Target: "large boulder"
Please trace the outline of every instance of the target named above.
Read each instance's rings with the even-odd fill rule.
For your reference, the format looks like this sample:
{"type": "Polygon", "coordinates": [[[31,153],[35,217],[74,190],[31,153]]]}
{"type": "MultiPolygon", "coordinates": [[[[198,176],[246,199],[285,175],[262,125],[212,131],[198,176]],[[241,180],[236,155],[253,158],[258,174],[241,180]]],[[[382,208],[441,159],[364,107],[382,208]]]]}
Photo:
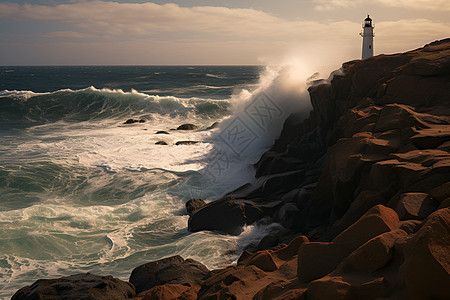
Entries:
{"type": "Polygon", "coordinates": [[[345,258],[338,268],[344,272],[357,271],[369,273],[374,272],[388,264],[392,257],[395,243],[400,238],[406,237],[407,233],[400,229],[384,233],[370,240],[351,253],[347,258],[345,258]]]}
{"type": "Polygon", "coordinates": [[[202,264],[192,259],[188,259],[184,260],[180,255],[175,256],[144,264],[135,268],[132,272],[129,280],[136,288],[137,293],[148,290],[156,286],[166,284],[198,284],[209,274],[209,270],[202,264]]]}
{"type": "Polygon", "coordinates": [[[448,299],[450,295],[450,257],[449,253],[450,245],[450,208],[444,208],[435,212],[429,216],[425,223],[407,244],[404,248],[405,254],[405,261],[400,270],[410,295],[411,299],[448,299]]]}
{"type": "Polygon", "coordinates": [[[262,218],[265,214],[263,207],[248,200],[224,198],[210,203],[205,206],[196,212],[189,218],[188,225],[189,230],[193,232],[204,230],[212,230],[234,235],[240,234],[244,225],[248,225],[262,218]]]}
{"type": "Polygon", "coordinates": [[[374,237],[378,236],[378,235],[398,228],[400,224],[399,219],[395,211],[383,205],[376,205],[364,214],[361,218],[332,240],[335,244],[351,245],[352,248],[355,249],[374,237]]]}
{"type": "Polygon", "coordinates": [[[353,251],[371,239],[381,234],[398,228],[399,224],[399,220],[394,210],[382,205],[376,205],[368,211],[356,222],[332,240],[332,242],[317,242],[305,243],[300,246],[298,254],[298,276],[301,281],[306,282],[325,276],[336,268],[344,258],[348,256],[353,251]]]}
{"type": "Polygon", "coordinates": [[[65,299],[69,300],[88,299],[108,300],[109,299],[126,299],[136,296],[135,287],[131,284],[110,276],[100,276],[87,273],[69,276],[56,279],[42,279],[38,280],[30,286],[27,286],[19,290],[13,295],[12,300],[51,299],[65,299]]]}

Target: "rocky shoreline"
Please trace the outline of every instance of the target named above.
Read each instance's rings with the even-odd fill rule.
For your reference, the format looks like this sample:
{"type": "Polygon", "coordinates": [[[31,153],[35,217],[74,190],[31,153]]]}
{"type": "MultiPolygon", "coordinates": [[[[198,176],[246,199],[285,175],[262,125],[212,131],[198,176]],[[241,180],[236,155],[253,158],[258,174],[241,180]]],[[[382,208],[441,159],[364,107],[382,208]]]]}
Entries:
{"type": "Polygon", "coordinates": [[[450,299],[450,289],[450,38],[402,54],[384,55],[344,63],[341,73],[335,74],[331,82],[316,81],[309,89],[313,109],[309,118],[298,124],[294,115],[286,120],[280,137],[255,166],[257,176],[263,184],[256,187],[245,186],[216,201],[206,204],[197,199],[189,202],[189,231],[214,230],[230,234],[239,234],[243,226],[268,218],[283,225],[287,230],[266,237],[257,245],[244,251],[235,265],[211,271],[198,262],[176,256],[145,264],[134,269],[128,283],[105,275],[82,274],[56,279],[42,279],[18,291],[11,299],[334,299],[450,299]]]}

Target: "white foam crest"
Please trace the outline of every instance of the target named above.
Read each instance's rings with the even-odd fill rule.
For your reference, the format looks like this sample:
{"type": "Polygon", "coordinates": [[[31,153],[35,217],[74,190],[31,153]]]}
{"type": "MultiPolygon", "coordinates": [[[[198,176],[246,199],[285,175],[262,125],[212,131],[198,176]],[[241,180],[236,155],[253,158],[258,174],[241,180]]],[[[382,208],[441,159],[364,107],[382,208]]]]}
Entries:
{"type": "Polygon", "coordinates": [[[19,90],[21,91],[15,90],[2,90],[4,91],[0,91],[0,97],[7,97],[15,99],[24,101],[29,99],[35,96],[46,95],[51,94],[50,92],[42,93],[36,93],[32,91],[26,90],[19,90]]]}
{"type": "Polygon", "coordinates": [[[261,239],[267,235],[277,233],[285,229],[281,224],[277,223],[270,223],[270,219],[263,219],[256,223],[256,224],[245,226],[243,232],[239,236],[236,241],[238,246],[239,251],[237,252],[241,253],[247,246],[252,245],[257,246],[261,239]]]}
{"type": "Polygon", "coordinates": [[[225,75],[224,75],[208,74],[210,73],[206,74],[207,77],[222,79],[229,78],[225,75]]]}

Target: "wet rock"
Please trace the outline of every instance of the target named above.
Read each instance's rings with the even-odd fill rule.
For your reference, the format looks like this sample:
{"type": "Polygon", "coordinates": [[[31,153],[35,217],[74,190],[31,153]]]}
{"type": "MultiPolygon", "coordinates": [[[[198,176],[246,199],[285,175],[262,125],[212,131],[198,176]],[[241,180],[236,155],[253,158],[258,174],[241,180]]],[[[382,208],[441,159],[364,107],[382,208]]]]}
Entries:
{"type": "Polygon", "coordinates": [[[87,273],[69,276],[56,279],[41,279],[37,281],[30,286],[26,286],[15,293],[12,298],[13,300],[38,299],[66,299],[70,300],[85,299],[126,299],[136,296],[135,287],[131,284],[110,276],[100,276],[87,273]]]}
{"type": "Polygon", "coordinates": [[[277,245],[279,240],[278,237],[272,234],[267,234],[269,235],[264,236],[258,244],[257,246],[257,250],[266,250],[271,248],[277,245]]]}
{"type": "Polygon", "coordinates": [[[195,126],[197,125],[186,123],[188,124],[183,124],[177,127],[177,130],[194,130],[198,128],[198,126],[195,126]]]}
{"type": "Polygon", "coordinates": [[[225,198],[209,203],[200,210],[191,215],[188,222],[188,229],[193,232],[204,230],[213,230],[234,235],[241,234],[243,225],[249,225],[265,216],[264,208],[251,201],[240,199],[232,199],[225,198]]]}
{"type": "Polygon", "coordinates": [[[400,196],[400,200],[397,205],[395,209],[401,221],[402,220],[408,220],[412,219],[419,220],[424,219],[438,208],[439,203],[432,199],[428,194],[422,193],[405,193],[400,196]]]}
{"type": "Polygon", "coordinates": [[[129,119],[127,120],[122,124],[130,124],[139,123],[143,123],[147,121],[144,119],[129,119]]]}
{"type": "Polygon", "coordinates": [[[179,141],[174,144],[176,145],[191,145],[199,143],[198,141],[179,141]]]}
{"type": "Polygon", "coordinates": [[[169,132],[165,131],[158,131],[154,134],[169,134],[169,132]]]}
{"type": "Polygon", "coordinates": [[[191,199],[186,202],[186,208],[188,212],[189,215],[191,215],[198,210],[205,206],[206,206],[206,202],[200,199],[191,199]]]}
{"type": "Polygon", "coordinates": [[[137,267],[132,272],[129,280],[136,288],[136,292],[139,293],[150,289],[156,286],[166,284],[180,284],[184,285],[189,284],[198,284],[209,274],[209,270],[202,264],[192,259],[188,259],[184,260],[181,256],[177,255],[156,261],[147,263],[137,267]]]}
{"type": "Polygon", "coordinates": [[[169,145],[164,141],[158,141],[154,144],[157,145],[169,145]]]}

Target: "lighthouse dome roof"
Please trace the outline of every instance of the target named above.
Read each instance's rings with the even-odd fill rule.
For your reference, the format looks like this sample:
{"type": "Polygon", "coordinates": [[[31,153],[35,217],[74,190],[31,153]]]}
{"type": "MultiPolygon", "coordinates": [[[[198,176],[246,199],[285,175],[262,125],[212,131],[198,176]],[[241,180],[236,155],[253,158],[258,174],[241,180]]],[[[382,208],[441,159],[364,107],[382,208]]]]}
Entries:
{"type": "Polygon", "coordinates": [[[372,21],[372,20],[369,16],[369,14],[365,20],[366,21],[372,21]]]}

